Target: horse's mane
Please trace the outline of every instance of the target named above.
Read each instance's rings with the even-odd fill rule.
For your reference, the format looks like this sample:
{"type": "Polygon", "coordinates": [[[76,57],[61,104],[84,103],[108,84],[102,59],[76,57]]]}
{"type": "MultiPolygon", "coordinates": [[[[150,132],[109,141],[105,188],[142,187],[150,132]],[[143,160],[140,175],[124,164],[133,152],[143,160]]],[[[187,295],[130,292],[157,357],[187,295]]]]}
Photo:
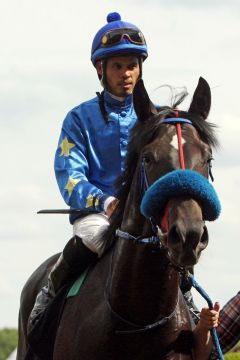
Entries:
{"type": "MultiPolygon", "coordinates": [[[[185,93],[178,97],[172,106],[159,107],[157,113],[145,121],[137,121],[131,132],[128,147],[127,156],[125,162],[125,169],[121,175],[117,180],[116,184],[117,192],[117,197],[119,203],[110,220],[110,225],[104,234],[108,238],[115,234],[115,230],[120,227],[126,202],[132,182],[141,150],[155,138],[160,126],[165,126],[161,124],[162,120],[169,117],[175,117],[175,109],[183,100],[186,97],[187,93],[185,93]]],[[[179,116],[183,117],[192,121],[193,126],[195,127],[202,141],[214,148],[218,147],[218,141],[215,134],[214,129],[217,126],[197,116],[184,111],[179,111],[179,116]]]]}

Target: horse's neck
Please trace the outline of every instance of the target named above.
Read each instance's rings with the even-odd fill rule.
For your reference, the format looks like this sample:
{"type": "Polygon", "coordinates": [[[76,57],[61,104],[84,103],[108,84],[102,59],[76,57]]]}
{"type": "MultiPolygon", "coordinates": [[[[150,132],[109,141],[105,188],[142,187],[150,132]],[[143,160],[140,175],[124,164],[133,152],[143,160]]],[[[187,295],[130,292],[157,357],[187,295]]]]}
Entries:
{"type": "MultiPolygon", "coordinates": [[[[178,297],[178,285],[179,277],[175,270],[170,266],[165,251],[151,245],[137,245],[129,240],[118,239],[114,251],[112,267],[111,281],[109,285],[111,303],[115,311],[133,322],[141,323],[152,321],[162,316],[169,315],[176,305],[178,297]]],[[[141,227],[144,233],[137,233],[139,230],[139,220],[136,212],[130,207],[131,214],[136,213],[136,218],[132,216],[130,221],[125,215],[125,220],[122,225],[123,230],[135,235],[145,235],[149,226],[141,221],[141,227]],[[135,222],[137,230],[133,230],[135,222]]]]}

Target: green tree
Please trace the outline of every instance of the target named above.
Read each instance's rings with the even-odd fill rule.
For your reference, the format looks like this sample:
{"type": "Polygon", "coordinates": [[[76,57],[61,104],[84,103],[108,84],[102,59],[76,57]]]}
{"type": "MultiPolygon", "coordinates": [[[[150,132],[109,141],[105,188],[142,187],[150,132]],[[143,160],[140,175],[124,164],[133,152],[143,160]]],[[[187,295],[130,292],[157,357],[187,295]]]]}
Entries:
{"type": "Polygon", "coordinates": [[[225,360],[240,360],[240,342],[238,342],[234,347],[233,349],[224,356],[225,360]]]}
{"type": "Polygon", "coordinates": [[[225,360],[240,360],[240,352],[230,352],[228,353],[224,356],[225,360]]]}
{"type": "Polygon", "coordinates": [[[16,347],[17,345],[18,334],[16,329],[12,329],[6,328],[1,330],[0,331],[0,360],[5,360],[16,347]]]}

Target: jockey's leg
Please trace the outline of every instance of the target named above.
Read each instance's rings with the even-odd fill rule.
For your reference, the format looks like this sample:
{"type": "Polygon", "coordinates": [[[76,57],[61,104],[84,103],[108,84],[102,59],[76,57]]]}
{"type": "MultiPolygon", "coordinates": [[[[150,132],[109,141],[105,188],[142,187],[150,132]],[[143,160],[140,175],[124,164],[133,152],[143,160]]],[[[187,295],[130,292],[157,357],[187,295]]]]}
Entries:
{"type": "Polygon", "coordinates": [[[55,296],[57,292],[66,282],[71,277],[76,274],[80,274],[92,263],[104,253],[105,242],[101,235],[107,228],[109,224],[108,218],[103,214],[92,214],[76,220],[73,226],[73,236],[66,245],[56,264],[53,267],[48,277],[48,281],[47,285],[43,287],[37,296],[35,304],[29,318],[29,331],[32,329],[50,302],[55,296]]]}
{"type": "Polygon", "coordinates": [[[84,217],[76,220],[73,225],[73,235],[76,235],[82,239],[82,243],[90,250],[95,253],[100,257],[104,253],[106,242],[102,235],[107,229],[109,225],[109,221],[107,216],[102,213],[98,213],[94,214],[91,214],[84,217]]]}

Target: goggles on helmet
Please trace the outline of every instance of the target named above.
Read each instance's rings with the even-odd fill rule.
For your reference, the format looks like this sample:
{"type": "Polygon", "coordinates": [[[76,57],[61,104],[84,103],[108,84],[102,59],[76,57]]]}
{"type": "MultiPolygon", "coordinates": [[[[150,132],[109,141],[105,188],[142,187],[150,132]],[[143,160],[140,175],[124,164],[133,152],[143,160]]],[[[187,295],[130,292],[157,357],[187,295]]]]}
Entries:
{"type": "Polygon", "coordinates": [[[102,27],[96,34],[94,38],[92,43],[91,54],[91,60],[94,66],[98,60],[106,58],[113,56],[117,56],[121,54],[127,55],[128,54],[136,54],[144,60],[147,58],[148,54],[147,45],[144,37],[141,31],[135,25],[121,20],[121,15],[115,12],[108,14],[107,19],[107,24],[102,27]]]}
{"type": "Polygon", "coordinates": [[[139,30],[127,28],[119,28],[108,31],[102,36],[100,44],[101,47],[110,47],[118,44],[122,41],[125,36],[131,43],[141,45],[145,45],[146,43],[145,39],[143,35],[139,30]]]}

